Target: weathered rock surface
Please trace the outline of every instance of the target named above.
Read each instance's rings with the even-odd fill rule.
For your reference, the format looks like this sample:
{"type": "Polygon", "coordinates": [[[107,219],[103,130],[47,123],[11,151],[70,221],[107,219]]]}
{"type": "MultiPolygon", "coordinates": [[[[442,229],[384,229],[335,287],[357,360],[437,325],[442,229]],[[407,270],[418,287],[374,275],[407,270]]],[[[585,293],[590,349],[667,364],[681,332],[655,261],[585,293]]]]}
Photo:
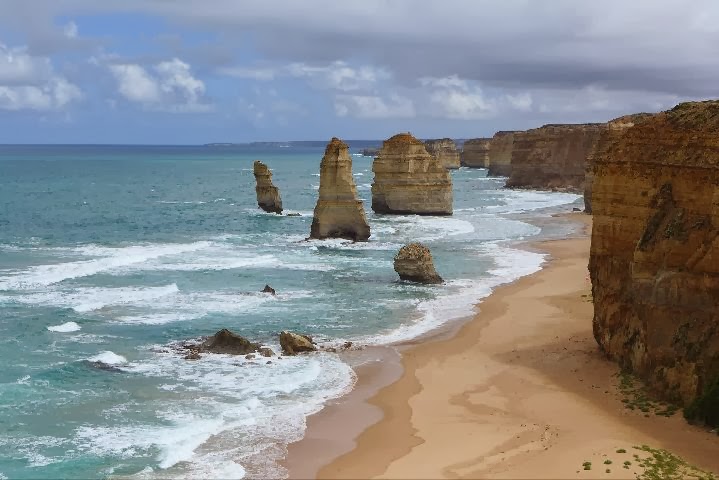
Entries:
{"type": "Polygon", "coordinates": [[[394,136],[384,142],[379,154],[373,161],[374,180],[372,186],[372,208],[376,213],[393,214],[452,215],[453,192],[451,175],[444,166],[427,152],[423,143],[408,133],[402,133],[394,136]]]}
{"type": "Polygon", "coordinates": [[[558,189],[584,193],[587,158],[597,143],[601,124],[550,124],[537,128],[515,133],[513,143],[510,175],[505,186],[511,188],[558,189]]]}
{"type": "Polygon", "coordinates": [[[361,150],[360,151],[360,152],[362,156],[373,157],[377,155],[379,151],[379,148],[365,148],[361,150]]]}
{"type": "Polygon", "coordinates": [[[357,197],[357,192],[352,173],[352,163],[348,145],[337,138],[332,138],[326,148],[320,167],[320,184],[318,201],[315,208],[310,237],[315,239],[332,238],[344,238],[356,241],[366,241],[370,236],[370,228],[367,221],[362,202],[357,197]]]}
{"type": "Polygon", "coordinates": [[[267,283],[263,289],[262,289],[261,293],[268,293],[272,295],[276,295],[276,290],[269,285],[267,283]]]}
{"type": "Polygon", "coordinates": [[[647,113],[640,113],[620,117],[610,121],[605,124],[600,125],[600,131],[596,141],[587,158],[585,169],[584,198],[585,208],[585,213],[592,213],[592,201],[591,203],[593,180],[594,176],[593,169],[594,159],[599,155],[603,154],[608,147],[614,144],[627,128],[632,127],[639,120],[645,119],[652,115],[647,113]]]}
{"type": "Polygon", "coordinates": [[[220,354],[243,355],[256,352],[261,348],[260,344],[250,342],[249,340],[226,329],[222,329],[212,336],[207,338],[200,346],[200,351],[220,354]]]}
{"type": "Polygon", "coordinates": [[[487,162],[486,167],[488,170],[487,176],[510,176],[512,165],[511,165],[515,134],[520,133],[515,131],[498,131],[492,138],[490,142],[487,162]]]}
{"type": "Polygon", "coordinates": [[[255,161],[253,165],[253,169],[256,182],[256,191],[257,201],[260,208],[267,212],[281,214],[282,212],[282,202],[280,196],[279,190],[272,182],[272,173],[266,165],[260,161],[255,161]]]}
{"type": "Polygon", "coordinates": [[[317,349],[311,337],[287,331],[282,331],[280,334],[279,339],[282,350],[286,355],[294,355],[298,353],[316,351],[317,349]]]}
{"type": "Polygon", "coordinates": [[[455,142],[449,138],[442,138],[444,139],[428,140],[424,142],[427,152],[434,157],[447,169],[458,169],[460,166],[460,154],[456,147],[455,142]]]}
{"type": "Polygon", "coordinates": [[[700,405],[709,405],[704,417],[719,411],[719,397],[709,397],[713,385],[715,396],[719,379],[719,101],[683,103],[668,111],[641,119],[618,135],[609,128],[602,132],[603,149],[594,158],[594,180],[592,200],[594,223],[589,264],[595,308],[593,325],[595,337],[601,349],[610,357],[648,381],[651,387],[671,400],[685,404],[700,399],[700,405]]]}
{"type": "Polygon", "coordinates": [[[488,168],[489,162],[489,151],[491,140],[491,138],[476,138],[474,139],[469,139],[464,142],[460,158],[461,165],[472,168],[488,168]]]}
{"type": "Polygon", "coordinates": [[[442,283],[443,280],[436,271],[434,265],[430,249],[419,243],[412,243],[402,247],[394,258],[394,269],[399,275],[401,279],[414,282],[428,284],[435,284],[442,283]]]}

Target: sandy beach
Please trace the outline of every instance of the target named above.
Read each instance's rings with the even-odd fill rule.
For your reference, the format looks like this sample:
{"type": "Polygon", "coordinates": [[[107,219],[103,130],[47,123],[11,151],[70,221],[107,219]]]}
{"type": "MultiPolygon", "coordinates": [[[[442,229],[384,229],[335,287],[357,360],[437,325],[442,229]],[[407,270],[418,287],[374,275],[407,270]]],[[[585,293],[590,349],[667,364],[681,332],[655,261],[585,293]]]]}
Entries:
{"type": "Polygon", "coordinates": [[[603,358],[592,335],[591,289],[587,271],[591,217],[577,214],[570,216],[586,225],[580,238],[532,243],[528,247],[548,254],[548,263],[540,272],[500,288],[482,302],[475,317],[451,334],[423,340],[401,350],[401,376],[397,372],[380,375],[376,367],[358,370],[358,386],[349,397],[310,419],[306,439],[290,447],[289,467],[292,478],[314,476],[311,458],[326,464],[316,474],[321,478],[633,478],[645,470],[639,465],[652,454],[634,447],[642,445],[666,450],[707,471],[719,473],[719,436],[686,423],[679,412],[669,417],[659,414],[660,409],[625,408],[635,400],[620,385],[617,365],[603,358]],[[334,453],[339,458],[323,461],[334,453]]]}

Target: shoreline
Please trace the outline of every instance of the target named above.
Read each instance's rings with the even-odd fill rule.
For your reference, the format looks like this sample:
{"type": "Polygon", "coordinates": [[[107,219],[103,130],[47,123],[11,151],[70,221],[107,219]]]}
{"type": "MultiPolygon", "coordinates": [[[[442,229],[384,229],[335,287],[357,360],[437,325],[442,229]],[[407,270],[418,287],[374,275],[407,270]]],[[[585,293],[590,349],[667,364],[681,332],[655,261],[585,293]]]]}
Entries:
{"type": "Polygon", "coordinates": [[[600,356],[591,332],[591,303],[586,299],[591,288],[586,277],[591,217],[580,214],[567,214],[562,216],[585,224],[579,238],[525,241],[522,248],[549,254],[541,270],[498,288],[476,305],[474,316],[395,347],[399,353],[376,366],[356,368],[357,383],[351,393],[328,404],[322,411],[308,418],[305,438],[289,446],[285,463],[290,478],[401,478],[478,477],[632,478],[641,471],[632,457],[634,445],[647,444],[655,448],[665,448],[710,471],[719,472],[719,436],[687,424],[679,413],[670,418],[643,415],[626,409],[618,392],[617,366],[600,356]],[[595,470],[584,471],[582,464],[591,460],[595,470]],[[631,461],[632,467],[622,468],[622,461],[631,461]],[[630,453],[615,453],[624,448],[630,453]]]}

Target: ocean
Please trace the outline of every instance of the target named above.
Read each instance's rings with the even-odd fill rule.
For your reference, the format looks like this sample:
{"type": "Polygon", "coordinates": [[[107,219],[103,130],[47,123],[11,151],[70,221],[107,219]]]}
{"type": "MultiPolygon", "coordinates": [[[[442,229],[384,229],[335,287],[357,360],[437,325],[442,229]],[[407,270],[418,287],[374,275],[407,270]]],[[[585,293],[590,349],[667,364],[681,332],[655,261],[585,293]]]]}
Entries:
{"type": "Polygon", "coordinates": [[[450,217],[384,216],[370,212],[371,158],[353,155],[353,174],[373,232],[369,242],[353,243],[342,240],[307,241],[318,190],[322,146],[284,146],[269,144],[252,146],[176,147],[118,146],[0,146],[0,362],[0,478],[198,478],[283,477],[286,473],[280,465],[288,444],[303,437],[306,417],[353,387],[354,373],[338,354],[325,352],[303,356],[254,360],[212,353],[190,362],[169,348],[173,343],[209,335],[224,327],[279,351],[278,332],[286,329],[308,334],[326,345],[393,345],[472,314],[474,304],[498,286],[539,270],[545,257],[515,247],[515,242],[543,234],[532,220],[580,203],[578,194],[503,190],[504,178],[487,178],[484,169],[453,170],[454,215],[450,217]],[[445,285],[423,286],[400,282],[391,264],[394,253],[410,240],[428,244],[445,285]],[[280,216],[262,212],[256,205],[252,162],[258,158],[270,166],[286,212],[302,216],[280,216]],[[267,283],[277,290],[276,296],[259,293],[267,283]]]}

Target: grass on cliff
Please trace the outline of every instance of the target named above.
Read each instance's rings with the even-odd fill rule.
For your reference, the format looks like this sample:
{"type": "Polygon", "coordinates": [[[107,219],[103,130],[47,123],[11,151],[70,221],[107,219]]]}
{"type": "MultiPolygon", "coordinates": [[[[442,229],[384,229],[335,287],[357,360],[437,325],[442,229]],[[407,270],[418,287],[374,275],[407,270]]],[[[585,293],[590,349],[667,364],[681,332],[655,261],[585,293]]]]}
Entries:
{"type": "Polygon", "coordinates": [[[622,371],[618,374],[619,380],[619,389],[623,397],[622,402],[626,408],[643,412],[646,416],[653,415],[669,417],[674,415],[680,408],[674,405],[650,398],[649,394],[645,386],[632,375],[626,371],[622,371]]]}
{"type": "Polygon", "coordinates": [[[719,376],[705,388],[703,393],[699,396],[689,405],[684,410],[684,415],[687,420],[693,423],[700,423],[708,426],[719,427],[719,376]]]}

